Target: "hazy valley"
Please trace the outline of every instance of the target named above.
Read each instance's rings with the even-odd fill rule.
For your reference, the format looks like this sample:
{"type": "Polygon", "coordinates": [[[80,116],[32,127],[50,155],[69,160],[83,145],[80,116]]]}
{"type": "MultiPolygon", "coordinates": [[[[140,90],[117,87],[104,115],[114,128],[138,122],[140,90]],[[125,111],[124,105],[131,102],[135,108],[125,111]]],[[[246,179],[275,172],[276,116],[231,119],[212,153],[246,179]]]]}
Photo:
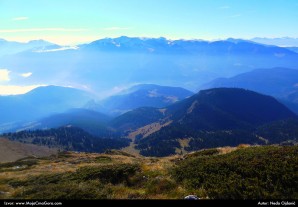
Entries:
{"type": "Polygon", "coordinates": [[[293,49],[254,42],[250,40],[230,39],[218,41],[180,40],[168,40],[164,38],[132,38],[123,36],[118,38],[107,38],[73,47],[66,47],[44,41],[31,41],[26,44],[0,40],[0,66],[9,70],[10,84],[39,85],[25,94],[0,96],[0,131],[1,135],[0,198],[63,199],[163,199],[172,198],[179,199],[194,192],[201,198],[208,199],[273,199],[297,199],[297,172],[298,104],[298,55],[293,49]]]}

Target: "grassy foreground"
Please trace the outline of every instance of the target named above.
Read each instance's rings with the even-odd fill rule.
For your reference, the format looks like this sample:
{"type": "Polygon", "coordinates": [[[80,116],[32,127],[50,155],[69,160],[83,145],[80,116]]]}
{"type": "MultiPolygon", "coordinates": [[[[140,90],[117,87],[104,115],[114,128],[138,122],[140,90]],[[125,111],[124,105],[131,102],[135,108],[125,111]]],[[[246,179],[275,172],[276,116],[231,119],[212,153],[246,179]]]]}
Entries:
{"type": "Polygon", "coordinates": [[[285,147],[277,146],[255,147],[240,146],[236,148],[223,148],[204,150],[182,156],[174,156],[162,158],[148,158],[132,155],[119,151],[111,151],[104,154],[67,152],[47,158],[27,158],[11,163],[0,163],[0,199],[6,199],[10,198],[15,199],[183,199],[186,195],[195,194],[204,199],[271,199],[298,199],[298,146],[289,146],[285,147]]]}

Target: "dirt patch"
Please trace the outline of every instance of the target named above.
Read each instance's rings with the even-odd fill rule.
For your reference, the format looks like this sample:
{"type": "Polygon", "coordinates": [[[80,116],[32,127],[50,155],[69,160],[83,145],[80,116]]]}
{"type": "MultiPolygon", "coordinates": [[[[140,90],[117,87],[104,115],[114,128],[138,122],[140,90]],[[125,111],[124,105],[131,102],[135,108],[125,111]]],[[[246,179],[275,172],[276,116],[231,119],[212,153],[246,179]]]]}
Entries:
{"type": "Polygon", "coordinates": [[[46,157],[57,153],[57,149],[52,149],[47,147],[34,145],[32,144],[25,144],[20,142],[14,141],[9,140],[5,138],[0,138],[0,163],[7,162],[13,162],[20,159],[27,157],[33,156],[34,157],[46,157]]]}

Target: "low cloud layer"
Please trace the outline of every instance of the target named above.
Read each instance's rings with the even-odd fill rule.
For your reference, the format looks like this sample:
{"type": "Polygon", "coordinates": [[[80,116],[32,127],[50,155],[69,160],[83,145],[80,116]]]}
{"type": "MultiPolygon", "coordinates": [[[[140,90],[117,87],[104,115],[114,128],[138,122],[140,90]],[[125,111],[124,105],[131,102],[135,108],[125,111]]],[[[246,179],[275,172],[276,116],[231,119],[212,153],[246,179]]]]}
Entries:
{"type": "Polygon", "coordinates": [[[10,79],[9,75],[10,71],[6,69],[0,69],[0,81],[6,81],[4,82],[10,81],[10,79]]]}
{"type": "Polygon", "coordinates": [[[0,85],[0,95],[12,95],[23,94],[28,92],[36,88],[42,86],[46,86],[44,85],[33,85],[25,86],[9,85],[0,85]]]}

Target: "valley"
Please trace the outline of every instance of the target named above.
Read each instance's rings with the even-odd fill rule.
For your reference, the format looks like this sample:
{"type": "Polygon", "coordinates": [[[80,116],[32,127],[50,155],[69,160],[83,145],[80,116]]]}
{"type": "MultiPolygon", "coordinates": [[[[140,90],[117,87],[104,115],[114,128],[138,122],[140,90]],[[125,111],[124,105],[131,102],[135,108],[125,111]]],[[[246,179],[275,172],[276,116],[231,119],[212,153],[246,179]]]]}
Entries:
{"type": "Polygon", "coordinates": [[[228,206],[295,205],[298,196],[298,0],[274,0],[269,1],[235,0],[81,0],[0,0],[0,205],[9,206],[59,206],[110,206],[110,202],[116,206],[132,206],[137,200],[153,206],[176,206],[181,202],[183,206],[228,206]]]}
{"type": "Polygon", "coordinates": [[[298,126],[297,53],[291,48],[267,45],[247,40],[229,38],[225,40],[211,41],[189,40],[169,40],[165,38],[136,38],[123,36],[116,38],[106,38],[73,47],[64,47],[44,41],[30,42],[22,44],[3,40],[0,45],[11,50],[0,50],[0,66],[7,69],[0,69],[0,81],[7,81],[11,84],[36,84],[35,88],[21,94],[0,95],[0,199],[181,199],[193,193],[202,199],[297,199],[297,161],[298,126]],[[26,71],[20,68],[30,68],[30,72],[26,71]]]}
{"type": "Polygon", "coordinates": [[[265,145],[289,143],[296,144],[298,136],[298,119],[296,114],[272,97],[264,95],[248,90],[236,88],[216,88],[202,91],[185,99],[161,108],[147,107],[136,108],[113,118],[95,111],[84,109],[73,109],[63,114],[58,114],[34,123],[30,129],[29,123],[26,130],[21,129],[14,132],[3,133],[2,136],[15,141],[47,147],[53,147],[61,150],[85,152],[103,152],[109,149],[117,149],[126,148],[131,152],[147,156],[161,157],[184,153],[202,149],[227,146],[236,146],[240,144],[265,145]]]}

